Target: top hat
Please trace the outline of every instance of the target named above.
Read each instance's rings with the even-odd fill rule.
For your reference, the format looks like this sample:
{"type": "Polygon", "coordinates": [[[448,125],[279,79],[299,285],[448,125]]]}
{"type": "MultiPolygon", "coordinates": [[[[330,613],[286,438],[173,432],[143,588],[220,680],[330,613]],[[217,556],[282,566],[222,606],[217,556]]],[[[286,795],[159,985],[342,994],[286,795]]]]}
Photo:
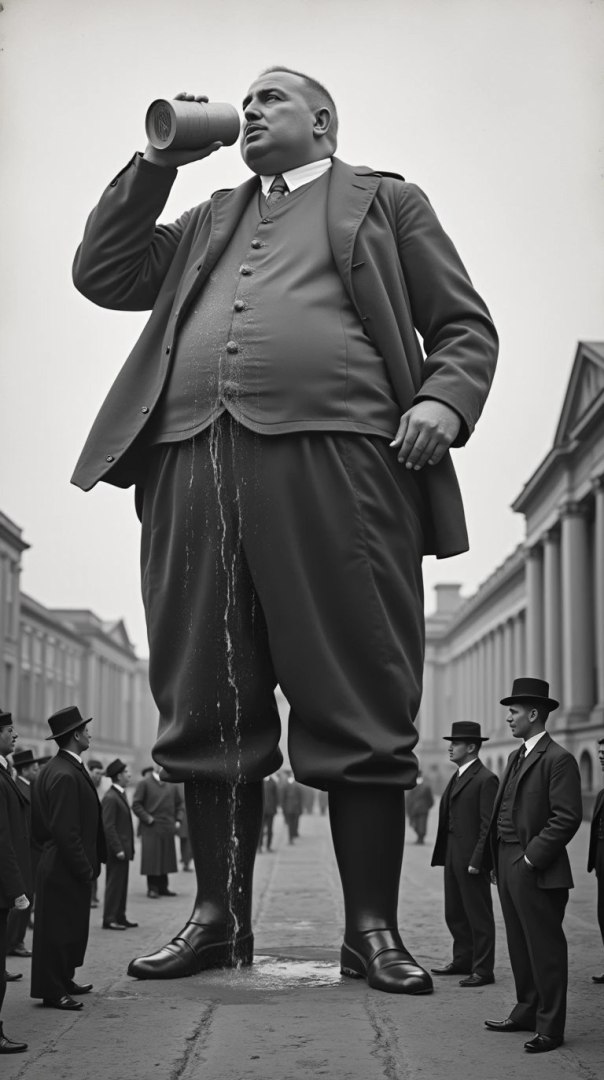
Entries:
{"type": "Polygon", "coordinates": [[[513,683],[512,692],[510,696],[500,700],[501,705],[509,705],[515,703],[529,702],[546,706],[550,712],[559,707],[559,701],[549,697],[549,682],[536,678],[525,677],[514,679],[513,683]]]}
{"type": "Polygon", "coordinates": [[[119,758],[111,762],[107,767],[105,771],[105,774],[108,778],[113,779],[128,766],[119,758]]]}
{"type": "Polygon", "coordinates": [[[481,734],[481,728],[479,723],[472,721],[458,721],[452,722],[451,729],[451,735],[442,737],[447,741],[458,740],[462,740],[470,742],[481,742],[488,741],[489,737],[483,737],[481,734]]]}
{"type": "Polygon", "coordinates": [[[46,741],[55,739],[87,724],[93,718],[84,719],[76,706],[68,706],[55,713],[48,719],[48,723],[51,729],[52,734],[46,738],[46,741]]]}
{"type": "Polygon", "coordinates": [[[35,757],[33,751],[29,749],[14,751],[12,755],[12,762],[14,767],[17,768],[23,767],[40,762],[41,758],[35,757]]]}
{"type": "Polygon", "coordinates": [[[12,714],[1,709],[0,710],[0,728],[12,726],[12,714]]]}

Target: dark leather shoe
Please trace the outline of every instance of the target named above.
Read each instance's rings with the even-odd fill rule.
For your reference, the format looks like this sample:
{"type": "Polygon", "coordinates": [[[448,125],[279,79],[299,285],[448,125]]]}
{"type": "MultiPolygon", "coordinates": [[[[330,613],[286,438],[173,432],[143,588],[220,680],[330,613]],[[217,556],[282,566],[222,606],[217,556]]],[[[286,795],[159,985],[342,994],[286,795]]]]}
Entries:
{"type": "Polygon", "coordinates": [[[486,1019],[484,1022],[486,1027],[490,1030],[504,1033],[531,1030],[519,1024],[510,1018],[506,1018],[505,1020],[499,1021],[486,1019]]]}
{"type": "Polygon", "coordinates": [[[136,922],[132,922],[126,919],[120,925],[125,929],[132,928],[136,928],[140,925],[136,922]]]}
{"type": "Polygon", "coordinates": [[[556,1049],[563,1044],[563,1037],[554,1037],[538,1034],[536,1034],[533,1039],[529,1040],[524,1045],[525,1051],[531,1053],[539,1053],[548,1052],[556,1049]]]}
{"type": "Polygon", "coordinates": [[[418,995],[432,993],[433,983],[429,973],[419,966],[405,947],[398,931],[390,929],[378,929],[369,931],[358,931],[348,934],[341,950],[341,973],[351,978],[365,978],[369,986],[386,992],[418,995]]]}
{"type": "Polygon", "coordinates": [[[169,897],[174,897],[178,895],[177,893],[168,889],[164,890],[160,890],[159,892],[159,896],[162,897],[162,896],[169,897]]]}
{"type": "Polygon", "coordinates": [[[604,974],[603,974],[599,976],[592,976],[592,981],[597,984],[604,984],[604,974]]]}
{"type": "Polygon", "coordinates": [[[127,970],[128,974],[140,979],[167,979],[187,977],[212,968],[229,968],[252,964],[254,940],[251,932],[242,935],[236,939],[229,938],[223,927],[199,924],[190,921],[174,939],[156,953],[133,959],[127,970]]]}
{"type": "Polygon", "coordinates": [[[71,995],[83,995],[91,992],[93,988],[93,984],[78,984],[72,980],[68,985],[68,990],[71,995]]]}
{"type": "Polygon", "coordinates": [[[115,922],[103,922],[102,927],[104,929],[114,930],[118,931],[122,931],[126,929],[126,925],[121,923],[115,922]]]}
{"type": "Polygon", "coordinates": [[[155,890],[150,889],[147,893],[147,897],[152,899],[159,898],[159,892],[155,890]]]}
{"type": "Polygon", "coordinates": [[[5,980],[8,984],[8,982],[14,982],[19,980],[23,977],[22,973],[11,973],[5,970],[5,980]]]}
{"type": "Polygon", "coordinates": [[[430,969],[432,973],[438,976],[461,975],[469,975],[471,974],[470,970],[456,965],[454,963],[450,963],[441,968],[435,968],[433,967],[430,969]]]}
{"type": "Polygon", "coordinates": [[[75,1011],[83,1008],[83,1003],[75,1001],[70,995],[67,994],[57,999],[51,999],[43,998],[43,1005],[46,1007],[51,1007],[59,1010],[70,1011],[75,1011]]]}
{"type": "Polygon", "coordinates": [[[24,958],[29,958],[32,956],[32,952],[22,943],[16,945],[11,949],[8,955],[13,956],[24,958]]]}
{"type": "Polygon", "coordinates": [[[475,973],[473,973],[466,978],[459,981],[459,985],[462,987],[477,987],[489,985],[495,982],[494,975],[486,976],[481,976],[475,973]]]}
{"type": "Polygon", "coordinates": [[[24,1052],[28,1049],[28,1044],[14,1041],[9,1039],[0,1031],[0,1054],[8,1054],[24,1052]]]}

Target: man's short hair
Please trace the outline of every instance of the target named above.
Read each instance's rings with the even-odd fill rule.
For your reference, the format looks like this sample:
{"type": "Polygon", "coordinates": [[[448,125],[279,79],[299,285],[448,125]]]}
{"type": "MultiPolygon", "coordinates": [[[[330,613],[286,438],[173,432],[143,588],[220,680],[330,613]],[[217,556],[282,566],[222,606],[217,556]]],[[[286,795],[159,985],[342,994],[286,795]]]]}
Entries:
{"type": "Polygon", "coordinates": [[[63,749],[71,740],[77,732],[81,732],[87,727],[88,720],[81,725],[74,729],[61,735],[55,736],[55,741],[60,749],[63,749]]]}
{"type": "Polygon", "coordinates": [[[332,96],[325,86],[315,79],[299,71],[283,65],[274,65],[261,72],[261,76],[279,72],[288,73],[300,78],[308,89],[311,108],[328,108],[332,117],[332,122],[329,135],[333,137],[334,146],[337,140],[338,124],[338,116],[336,104],[332,96]]]}

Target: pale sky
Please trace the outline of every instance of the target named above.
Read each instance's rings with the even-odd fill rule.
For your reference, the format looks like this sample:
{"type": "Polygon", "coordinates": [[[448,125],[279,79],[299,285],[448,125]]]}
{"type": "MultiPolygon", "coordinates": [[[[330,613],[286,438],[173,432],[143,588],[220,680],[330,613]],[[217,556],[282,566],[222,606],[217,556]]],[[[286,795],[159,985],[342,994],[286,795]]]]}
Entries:
{"type": "MultiPolygon", "coordinates": [[[[200,2],[181,0],[4,0],[0,21],[0,119],[2,231],[0,277],[1,428],[0,509],[22,526],[31,550],[24,555],[23,588],[49,607],[88,607],[105,619],[122,617],[141,655],[147,650],[138,576],[139,529],[130,493],[101,484],[86,496],[68,483],[73,467],[101,401],[141,330],[146,315],[103,311],[83,299],[71,284],[71,264],[87,215],[112,177],[144,143],[144,115],[151,100],[186,90],[238,105],[258,72],[275,62],[306,71],[328,85],[339,107],[342,159],[401,173],[426,191],[492,313],[502,339],[499,368],[487,408],[469,445],[454,456],[464,495],[472,546],[470,554],[424,565],[429,609],[435,581],[459,581],[469,595],[523,538],[523,522],[509,506],[551,445],[578,340],[604,340],[604,146],[604,0],[284,0],[200,2]]],[[[249,175],[235,146],[180,170],[163,219],[170,220],[218,188],[235,185],[249,175]]]]}

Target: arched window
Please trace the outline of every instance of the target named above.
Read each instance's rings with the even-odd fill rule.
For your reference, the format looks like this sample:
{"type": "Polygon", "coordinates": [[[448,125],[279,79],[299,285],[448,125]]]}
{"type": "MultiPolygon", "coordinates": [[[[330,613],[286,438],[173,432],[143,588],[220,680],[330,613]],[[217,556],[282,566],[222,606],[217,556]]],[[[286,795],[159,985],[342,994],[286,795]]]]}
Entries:
{"type": "Polygon", "coordinates": [[[579,764],[581,779],[581,786],[583,791],[590,792],[593,790],[593,765],[591,755],[586,749],[580,754],[579,764]]]}

